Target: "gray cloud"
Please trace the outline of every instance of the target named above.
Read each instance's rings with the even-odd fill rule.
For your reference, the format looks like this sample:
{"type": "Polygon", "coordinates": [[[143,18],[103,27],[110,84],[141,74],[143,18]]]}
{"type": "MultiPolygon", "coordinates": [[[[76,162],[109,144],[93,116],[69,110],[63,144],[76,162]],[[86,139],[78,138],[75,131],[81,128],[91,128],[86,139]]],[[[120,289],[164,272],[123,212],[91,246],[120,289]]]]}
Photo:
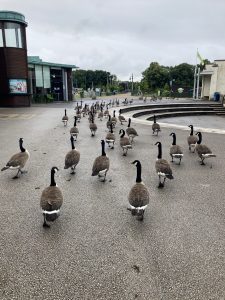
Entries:
{"type": "Polygon", "coordinates": [[[35,1],[25,0],[21,1],[15,0],[1,0],[1,9],[18,11],[24,14],[28,23],[27,33],[28,49],[29,55],[39,55],[43,60],[62,63],[71,63],[85,69],[102,69],[118,75],[120,79],[128,79],[133,72],[135,78],[141,78],[141,74],[151,61],[156,61],[165,65],[175,65],[183,62],[196,63],[196,49],[198,48],[202,56],[211,60],[225,58],[225,42],[224,37],[225,20],[224,16],[225,6],[224,0],[147,0],[115,0],[111,1],[101,0],[66,0],[62,1],[56,0],[35,1]]]}

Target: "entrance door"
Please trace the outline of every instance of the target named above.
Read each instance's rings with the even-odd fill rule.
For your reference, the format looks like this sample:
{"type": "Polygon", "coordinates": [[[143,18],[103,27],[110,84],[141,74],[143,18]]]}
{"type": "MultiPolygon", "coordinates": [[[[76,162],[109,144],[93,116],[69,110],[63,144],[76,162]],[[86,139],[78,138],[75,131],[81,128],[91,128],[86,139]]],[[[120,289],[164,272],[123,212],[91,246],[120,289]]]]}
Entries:
{"type": "Polygon", "coordinates": [[[52,69],[50,70],[51,84],[51,92],[53,95],[55,101],[62,101],[64,100],[63,95],[63,79],[62,70],[60,69],[52,69]]]}

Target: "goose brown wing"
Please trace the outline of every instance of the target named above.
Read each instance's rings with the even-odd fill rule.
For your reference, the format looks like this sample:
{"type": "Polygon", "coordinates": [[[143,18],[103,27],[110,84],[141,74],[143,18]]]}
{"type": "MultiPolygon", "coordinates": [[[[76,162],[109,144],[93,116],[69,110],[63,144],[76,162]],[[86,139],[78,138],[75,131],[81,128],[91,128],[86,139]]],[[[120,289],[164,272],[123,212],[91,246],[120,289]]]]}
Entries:
{"type": "Polygon", "coordinates": [[[131,144],[128,138],[126,137],[122,137],[124,138],[120,138],[120,145],[121,147],[129,145],[131,145],[131,144]]]}
{"type": "Polygon", "coordinates": [[[135,207],[141,207],[146,205],[149,204],[149,193],[145,185],[141,183],[136,183],[132,188],[129,193],[128,198],[130,204],[135,207]]]}
{"type": "Polygon", "coordinates": [[[93,164],[92,171],[92,176],[94,176],[98,175],[99,172],[106,169],[108,170],[109,168],[109,158],[105,156],[100,156],[96,158],[93,164]]]}
{"type": "Polygon", "coordinates": [[[172,145],[170,148],[170,155],[175,154],[183,154],[183,152],[180,146],[178,145],[172,145]]]}
{"type": "Polygon", "coordinates": [[[18,167],[16,166],[24,167],[25,164],[29,157],[27,153],[28,152],[22,152],[15,154],[11,157],[6,166],[13,167],[18,167]]]}
{"type": "Polygon", "coordinates": [[[160,125],[157,123],[153,123],[152,126],[152,130],[160,130],[160,125]]]}
{"type": "Polygon", "coordinates": [[[197,136],[192,135],[188,137],[187,140],[187,141],[189,145],[194,144],[196,144],[198,140],[197,136]]]}
{"type": "Polygon", "coordinates": [[[79,133],[79,129],[77,127],[73,127],[70,129],[70,133],[79,133]]]}
{"type": "Polygon", "coordinates": [[[127,135],[132,135],[130,134],[135,135],[137,136],[138,135],[136,130],[134,128],[130,127],[129,126],[126,130],[127,135]]]}
{"type": "Polygon", "coordinates": [[[107,133],[106,138],[108,140],[115,140],[115,135],[114,134],[110,132],[111,133],[107,133]]]}
{"type": "Polygon", "coordinates": [[[206,154],[210,154],[213,152],[205,145],[200,144],[199,146],[197,143],[196,150],[199,155],[206,154]]]}
{"type": "Polygon", "coordinates": [[[80,159],[80,153],[76,150],[72,150],[68,152],[65,158],[65,167],[63,168],[67,169],[73,166],[73,165],[77,165],[80,159]]]}
{"type": "Polygon", "coordinates": [[[170,166],[167,160],[163,159],[159,159],[158,161],[157,159],[155,166],[157,173],[159,172],[162,173],[170,175],[172,174],[172,171],[170,166]]]}
{"type": "Polygon", "coordinates": [[[50,186],[46,188],[45,188],[42,193],[40,203],[41,208],[44,210],[50,211],[52,210],[56,210],[60,208],[63,202],[63,196],[61,191],[58,187],[54,186],[50,186]]]}

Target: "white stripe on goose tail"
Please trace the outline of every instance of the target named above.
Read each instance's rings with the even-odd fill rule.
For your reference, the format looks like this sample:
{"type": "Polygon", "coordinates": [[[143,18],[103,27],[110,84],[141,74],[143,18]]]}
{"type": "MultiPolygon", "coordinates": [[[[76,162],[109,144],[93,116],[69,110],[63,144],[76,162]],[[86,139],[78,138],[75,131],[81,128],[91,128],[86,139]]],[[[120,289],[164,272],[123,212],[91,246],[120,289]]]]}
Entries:
{"type": "Polygon", "coordinates": [[[51,215],[52,214],[59,213],[60,209],[51,211],[42,210],[43,215],[44,214],[48,214],[51,215]]]}
{"type": "Polygon", "coordinates": [[[108,143],[112,143],[116,141],[112,140],[106,139],[107,144],[108,143]]]}
{"type": "Polygon", "coordinates": [[[107,171],[107,169],[103,169],[105,170],[98,171],[100,172],[98,173],[100,177],[106,176],[105,175],[105,174],[107,171]]]}
{"type": "Polygon", "coordinates": [[[211,153],[207,153],[209,154],[202,154],[202,157],[206,158],[215,157],[216,157],[216,155],[211,153]]]}
{"type": "Polygon", "coordinates": [[[121,147],[124,149],[132,149],[132,145],[126,145],[121,147]]]}
{"type": "Polygon", "coordinates": [[[166,174],[161,172],[158,172],[158,175],[164,177],[166,177],[166,174]]]}
{"type": "Polygon", "coordinates": [[[183,156],[183,154],[172,154],[172,157],[178,158],[182,158],[183,156]]]}
{"type": "Polygon", "coordinates": [[[131,209],[144,210],[147,208],[147,205],[139,207],[135,207],[130,204],[130,207],[131,209]]]}

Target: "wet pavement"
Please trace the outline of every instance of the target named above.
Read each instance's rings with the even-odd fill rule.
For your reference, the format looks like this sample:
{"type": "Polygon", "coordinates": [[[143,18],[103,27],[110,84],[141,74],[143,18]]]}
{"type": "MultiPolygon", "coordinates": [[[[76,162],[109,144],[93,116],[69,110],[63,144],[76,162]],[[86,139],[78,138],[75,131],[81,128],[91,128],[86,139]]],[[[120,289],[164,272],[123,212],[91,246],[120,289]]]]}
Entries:
{"type": "Polygon", "coordinates": [[[176,128],[177,142],[183,147],[184,155],[181,165],[172,165],[174,180],[166,182],[165,188],[161,190],[157,189],[158,179],[154,166],[157,155],[156,141],[161,141],[163,146],[163,157],[170,161],[169,148],[172,141],[170,135],[171,129],[164,127],[159,137],[152,136],[151,124],[130,123],[140,134],[135,140],[133,149],[128,151],[127,157],[123,157],[119,144],[119,129],[126,126],[116,125],[116,143],[114,151],[107,148],[106,152],[110,160],[110,168],[107,182],[103,183],[91,175],[92,164],[96,156],[101,154],[100,140],[106,137],[106,120],[96,120],[98,129],[95,137],[91,137],[87,117],[82,119],[78,125],[80,133],[75,145],[82,155],[75,176],[70,175],[68,170],[63,170],[65,154],[71,149],[69,131],[73,125],[74,103],[67,103],[69,119],[67,129],[63,125],[62,120],[65,104],[59,104],[16,109],[0,109],[0,114],[12,115],[17,114],[29,115],[31,118],[11,117],[0,118],[0,164],[2,168],[11,156],[18,151],[18,139],[23,136],[25,148],[29,150],[31,157],[26,166],[28,173],[13,181],[14,171],[0,172],[1,229],[0,242],[0,300],[25,299],[86,299],[90,300],[127,299],[169,299],[225,299],[225,206],[224,197],[225,157],[225,135],[210,133],[203,133],[203,142],[208,145],[217,156],[204,166],[200,166],[197,154],[189,153],[186,140],[188,132],[176,128]],[[56,181],[64,196],[64,201],[59,219],[48,230],[42,227],[43,220],[39,205],[41,192],[50,182],[50,169],[54,165],[60,169],[56,181]],[[142,178],[150,192],[150,202],[146,212],[144,221],[140,222],[127,211],[127,196],[136,179],[136,168],[128,162],[138,159],[142,162],[142,178]]]}

